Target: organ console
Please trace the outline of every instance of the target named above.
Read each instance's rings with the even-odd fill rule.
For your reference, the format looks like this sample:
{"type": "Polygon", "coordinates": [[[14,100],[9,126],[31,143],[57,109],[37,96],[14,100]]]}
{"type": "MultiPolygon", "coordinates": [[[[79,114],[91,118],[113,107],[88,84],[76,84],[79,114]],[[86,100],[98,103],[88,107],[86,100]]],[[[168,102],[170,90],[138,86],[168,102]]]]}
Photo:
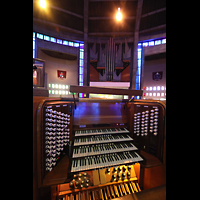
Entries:
{"type": "Polygon", "coordinates": [[[141,180],[144,176],[142,168],[146,161],[145,157],[140,153],[143,151],[156,158],[162,163],[165,162],[165,104],[159,101],[136,100],[129,102],[122,100],[74,99],[51,98],[45,97],[33,97],[33,161],[33,192],[36,199],[40,199],[44,190],[51,187],[51,200],[66,200],[70,199],[79,200],[101,200],[114,199],[119,197],[123,197],[140,192],[143,187],[144,180],[141,180]]]}

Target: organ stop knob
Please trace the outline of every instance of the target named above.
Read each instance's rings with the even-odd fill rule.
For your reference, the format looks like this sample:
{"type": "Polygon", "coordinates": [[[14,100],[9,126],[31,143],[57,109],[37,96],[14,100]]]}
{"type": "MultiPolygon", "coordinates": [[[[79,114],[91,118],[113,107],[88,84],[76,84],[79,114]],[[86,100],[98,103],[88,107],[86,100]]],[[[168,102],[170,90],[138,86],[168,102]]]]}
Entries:
{"type": "Polygon", "coordinates": [[[69,183],[70,188],[73,188],[74,187],[74,183],[72,182],[69,183]]]}
{"type": "Polygon", "coordinates": [[[79,186],[79,181],[76,181],[75,184],[77,186],[79,186]]]}
{"type": "Polygon", "coordinates": [[[85,176],[87,176],[87,173],[85,172],[82,174],[85,176]]]}
{"type": "Polygon", "coordinates": [[[112,177],[115,178],[116,178],[116,174],[113,174],[112,177]]]}
{"type": "Polygon", "coordinates": [[[118,173],[117,175],[119,179],[121,177],[122,173],[118,173]]]}

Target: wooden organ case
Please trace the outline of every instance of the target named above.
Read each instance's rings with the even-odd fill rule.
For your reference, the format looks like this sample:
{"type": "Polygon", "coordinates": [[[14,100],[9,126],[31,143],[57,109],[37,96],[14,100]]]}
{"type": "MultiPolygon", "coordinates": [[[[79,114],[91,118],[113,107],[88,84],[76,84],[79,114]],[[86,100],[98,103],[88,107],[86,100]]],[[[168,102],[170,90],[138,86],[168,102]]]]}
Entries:
{"type": "Polygon", "coordinates": [[[165,158],[165,106],[162,102],[156,101],[139,100],[131,102],[119,100],[110,100],[80,99],[77,101],[74,99],[69,99],[38,97],[34,97],[33,100],[34,105],[33,110],[34,117],[33,138],[34,145],[33,146],[33,196],[37,199],[45,199],[45,194],[50,192],[52,200],[80,200],[84,199],[93,200],[122,198],[128,195],[135,199],[133,195],[140,193],[144,183],[144,167],[146,162],[145,153],[156,158],[162,163],[165,158]]]}

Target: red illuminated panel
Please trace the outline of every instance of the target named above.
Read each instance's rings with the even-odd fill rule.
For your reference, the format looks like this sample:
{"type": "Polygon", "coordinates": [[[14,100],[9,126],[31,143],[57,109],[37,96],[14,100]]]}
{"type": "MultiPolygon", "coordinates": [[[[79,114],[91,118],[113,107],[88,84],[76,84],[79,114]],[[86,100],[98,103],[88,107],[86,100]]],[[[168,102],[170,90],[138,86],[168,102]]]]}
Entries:
{"type": "Polygon", "coordinates": [[[66,71],[61,70],[57,70],[57,74],[58,78],[62,79],[66,79],[66,71]]]}

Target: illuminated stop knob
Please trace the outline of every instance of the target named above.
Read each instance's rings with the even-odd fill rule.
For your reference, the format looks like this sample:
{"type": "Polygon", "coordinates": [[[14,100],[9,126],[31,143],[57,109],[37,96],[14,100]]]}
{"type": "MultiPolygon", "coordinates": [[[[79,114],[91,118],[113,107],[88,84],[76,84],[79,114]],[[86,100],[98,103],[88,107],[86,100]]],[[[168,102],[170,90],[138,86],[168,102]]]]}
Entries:
{"type": "Polygon", "coordinates": [[[79,181],[76,181],[75,184],[77,186],[79,186],[79,181]]]}
{"type": "Polygon", "coordinates": [[[74,183],[71,181],[69,184],[70,188],[74,188],[74,183]]]}
{"type": "Polygon", "coordinates": [[[116,178],[116,174],[113,174],[112,177],[115,178],[116,178]]]}

